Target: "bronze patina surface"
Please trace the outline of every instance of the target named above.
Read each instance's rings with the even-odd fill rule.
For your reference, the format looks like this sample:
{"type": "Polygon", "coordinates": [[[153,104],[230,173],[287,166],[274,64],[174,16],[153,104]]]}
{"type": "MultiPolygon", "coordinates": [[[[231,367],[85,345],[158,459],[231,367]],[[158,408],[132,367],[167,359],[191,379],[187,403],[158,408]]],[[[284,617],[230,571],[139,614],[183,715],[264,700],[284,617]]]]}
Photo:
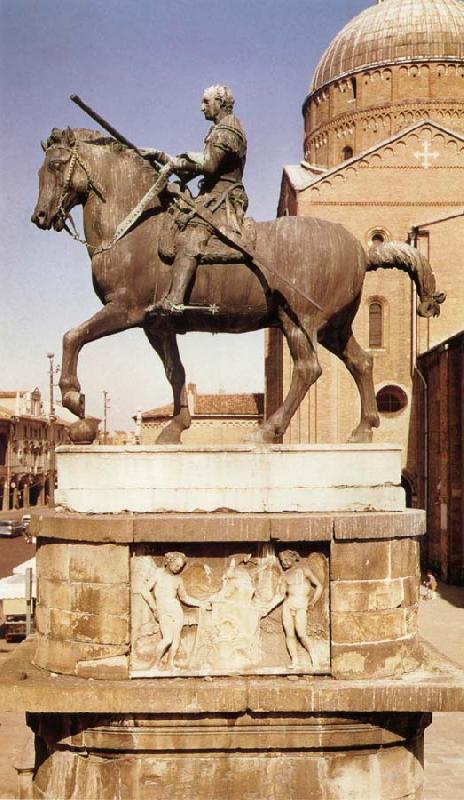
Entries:
{"type": "MultiPolygon", "coordinates": [[[[179,443],[182,431],[190,426],[184,370],[177,347],[177,334],[195,331],[238,333],[278,326],[286,337],[294,364],[291,387],[281,406],[261,425],[257,438],[266,443],[281,438],[308,390],[322,373],[317,354],[318,342],[341,359],[352,374],[361,396],[361,418],[350,439],[356,442],[371,441],[373,427],[379,426],[372,372],[372,356],[361,349],[351,329],[360,301],[365,272],[383,267],[405,270],[416,284],[420,300],[419,313],[426,316],[438,315],[444,296],[437,293],[433,273],[425,257],[404,242],[386,242],[366,254],[360,242],[340,225],[315,218],[286,217],[256,224],[256,242],[252,248],[245,238],[243,217],[247,202],[242,182],[247,140],[240,124],[231,112],[230,98],[218,100],[218,87],[209,87],[203,98],[203,112],[214,124],[206,140],[204,152],[172,158],[159,151],[143,154],[89,129],[53,129],[45,146],[45,160],[39,172],[39,197],[31,220],[42,229],[64,230],[72,207],[83,205],[85,241],[92,264],[93,285],[104,308],[64,335],[60,386],[64,406],[84,420],[85,402],[77,375],[78,354],[86,343],[131,328],[141,327],[163,363],[173,391],[174,409],[172,420],[159,436],[159,442],[179,443]],[[201,174],[205,183],[194,201],[184,181],[201,174]],[[168,180],[173,173],[181,177],[181,186],[168,180]],[[175,263],[164,252],[171,247],[175,263]]],[[[79,427],[73,433],[75,441],[88,441],[89,425],[83,434],[79,427]]]]}

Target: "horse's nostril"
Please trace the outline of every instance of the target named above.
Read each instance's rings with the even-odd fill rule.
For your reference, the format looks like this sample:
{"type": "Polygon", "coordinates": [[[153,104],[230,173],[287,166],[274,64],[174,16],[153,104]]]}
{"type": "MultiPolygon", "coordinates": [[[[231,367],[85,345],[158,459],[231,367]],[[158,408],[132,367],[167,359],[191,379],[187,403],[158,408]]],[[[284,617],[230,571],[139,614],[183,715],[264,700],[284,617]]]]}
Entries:
{"type": "Polygon", "coordinates": [[[45,210],[40,210],[42,211],[34,211],[31,217],[31,222],[39,227],[43,227],[45,225],[47,216],[45,210]]]}

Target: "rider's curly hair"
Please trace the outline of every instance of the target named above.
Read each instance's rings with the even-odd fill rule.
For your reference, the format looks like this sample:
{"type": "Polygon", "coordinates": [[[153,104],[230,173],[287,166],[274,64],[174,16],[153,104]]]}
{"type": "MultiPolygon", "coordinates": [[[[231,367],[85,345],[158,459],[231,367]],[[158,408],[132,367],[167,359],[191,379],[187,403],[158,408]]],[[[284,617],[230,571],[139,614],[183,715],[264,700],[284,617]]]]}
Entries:
{"type": "Polygon", "coordinates": [[[228,112],[232,112],[234,106],[235,100],[229,87],[225,85],[216,84],[206,88],[204,92],[214,92],[215,97],[220,103],[222,107],[228,112]]]}

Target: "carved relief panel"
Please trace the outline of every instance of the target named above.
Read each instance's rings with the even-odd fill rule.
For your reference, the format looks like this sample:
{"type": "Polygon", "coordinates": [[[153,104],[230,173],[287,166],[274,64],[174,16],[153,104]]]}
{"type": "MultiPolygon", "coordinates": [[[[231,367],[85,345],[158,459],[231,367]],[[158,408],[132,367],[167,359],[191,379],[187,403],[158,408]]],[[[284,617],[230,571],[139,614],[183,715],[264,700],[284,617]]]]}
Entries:
{"type": "Polygon", "coordinates": [[[131,677],[164,677],[172,675],[326,673],[330,670],[328,559],[323,545],[305,543],[292,545],[292,549],[270,543],[235,545],[225,543],[204,545],[185,544],[180,552],[158,545],[139,545],[133,553],[131,571],[131,640],[131,677]]]}

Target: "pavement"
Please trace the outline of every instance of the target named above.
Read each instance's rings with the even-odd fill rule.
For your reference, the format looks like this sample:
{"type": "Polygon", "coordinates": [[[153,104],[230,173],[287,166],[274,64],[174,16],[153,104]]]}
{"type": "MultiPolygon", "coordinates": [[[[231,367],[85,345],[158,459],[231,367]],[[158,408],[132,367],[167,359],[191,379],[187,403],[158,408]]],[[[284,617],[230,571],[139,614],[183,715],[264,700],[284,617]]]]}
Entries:
{"type": "MultiPolygon", "coordinates": [[[[434,713],[432,723],[425,733],[425,785],[424,800],[447,800],[464,796],[464,713],[434,713]]],[[[419,614],[419,630],[422,637],[430,641],[434,646],[455,663],[464,668],[464,587],[449,586],[440,583],[437,599],[420,602],[419,614]]]]}
{"type": "MultiPolygon", "coordinates": [[[[463,796],[464,776],[464,713],[434,713],[432,725],[425,732],[425,787],[424,800],[456,800],[463,796]]],[[[450,587],[440,583],[436,600],[421,600],[419,614],[419,629],[422,637],[426,639],[450,659],[464,668],[464,587],[450,587]]],[[[23,714],[0,714],[0,800],[17,800],[16,789],[17,781],[14,761],[27,733],[23,714]]],[[[16,645],[0,640],[0,666],[7,655],[16,645]]],[[[81,800],[98,800],[98,798],[85,798],[81,800]]]]}

